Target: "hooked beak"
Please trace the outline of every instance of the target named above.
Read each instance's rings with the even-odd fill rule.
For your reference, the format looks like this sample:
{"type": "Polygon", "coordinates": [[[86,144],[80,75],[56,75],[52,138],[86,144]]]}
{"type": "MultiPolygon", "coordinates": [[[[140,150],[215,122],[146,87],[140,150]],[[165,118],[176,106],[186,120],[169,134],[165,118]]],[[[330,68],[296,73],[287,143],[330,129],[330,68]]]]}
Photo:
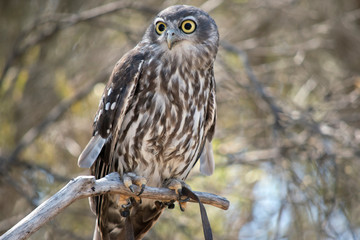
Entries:
{"type": "Polygon", "coordinates": [[[175,30],[171,29],[169,29],[166,33],[167,44],[169,49],[171,50],[175,42],[177,42],[179,40],[177,34],[176,36],[175,30]]]}

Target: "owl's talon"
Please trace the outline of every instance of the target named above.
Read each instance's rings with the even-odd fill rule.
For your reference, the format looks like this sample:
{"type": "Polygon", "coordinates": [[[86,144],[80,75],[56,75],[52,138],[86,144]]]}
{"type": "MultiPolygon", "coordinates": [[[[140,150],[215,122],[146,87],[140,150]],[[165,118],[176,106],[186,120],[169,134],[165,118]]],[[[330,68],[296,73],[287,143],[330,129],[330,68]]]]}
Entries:
{"type": "Polygon", "coordinates": [[[181,211],[184,212],[186,208],[186,205],[182,206],[184,205],[179,202],[179,206],[181,211]]]}
{"type": "Polygon", "coordinates": [[[128,217],[130,215],[130,211],[131,210],[127,209],[123,211],[120,211],[121,216],[124,217],[128,217]]]}
{"type": "Polygon", "coordinates": [[[185,199],[181,199],[181,196],[178,200],[179,206],[181,211],[184,212],[186,208],[187,202],[191,199],[188,197],[185,199]]]}
{"type": "Polygon", "coordinates": [[[170,200],[172,201],[166,202],[156,201],[155,204],[158,209],[162,209],[163,207],[167,207],[169,209],[174,209],[175,207],[174,200],[170,200]]]}
{"type": "Polygon", "coordinates": [[[129,208],[129,206],[127,204],[125,205],[126,204],[120,206],[125,209],[129,208]]]}
{"type": "MultiPolygon", "coordinates": [[[[184,186],[190,189],[190,188],[184,181],[176,179],[169,179],[165,182],[165,186],[170,189],[176,191],[174,192],[178,195],[177,199],[181,211],[185,211],[187,200],[188,202],[189,198],[183,199],[182,198],[182,187],[184,186]]],[[[170,206],[169,208],[171,209],[170,206]]]]}
{"type": "Polygon", "coordinates": [[[130,197],[127,202],[126,204],[121,205],[122,208],[126,210],[127,209],[131,208],[133,204],[133,202],[136,200],[134,198],[130,197]]]}
{"type": "Polygon", "coordinates": [[[178,197],[178,201],[180,201],[182,196],[182,187],[181,189],[177,189],[178,197]]]}
{"type": "Polygon", "coordinates": [[[174,209],[175,208],[175,204],[172,202],[167,205],[168,207],[168,209],[174,209]]]}
{"type": "MultiPolygon", "coordinates": [[[[141,185],[141,188],[140,192],[136,195],[139,196],[144,192],[145,188],[146,185],[144,184],[141,185]]],[[[141,198],[140,197],[140,199],[141,199],[141,198]]]]}
{"type": "Polygon", "coordinates": [[[125,186],[133,193],[135,193],[134,186],[142,187],[141,188],[141,189],[137,196],[140,196],[143,192],[145,188],[147,182],[146,178],[138,176],[135,173],[131,172],[127,172],[129,173],[124,173],[122,179],[124,183],[125,186]]]}
{"type": "Polygon", "coordinates": [[[177,201],[184,203],[188,202],[190,199],[190,197],[185,198],[187,199],[180,199],[177,201]]]}

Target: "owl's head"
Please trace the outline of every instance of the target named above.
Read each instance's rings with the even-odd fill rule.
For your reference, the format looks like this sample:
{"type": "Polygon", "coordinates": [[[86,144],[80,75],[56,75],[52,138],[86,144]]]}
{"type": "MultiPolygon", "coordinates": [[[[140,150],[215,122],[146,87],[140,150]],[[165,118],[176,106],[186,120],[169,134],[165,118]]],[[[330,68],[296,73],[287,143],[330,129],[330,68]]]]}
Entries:
{"type": "Polygon", "coordinates": [[[160,12],[155,18],[153,22],[148,28],[143,38],[143,42],[149,43],[157,48],[169,53],[174,52],[191,52],[196,55],[196,52],[201,53],[205,51],[214,58],[217,52],[219,41],[219,35],[215,21],[204,11],[195,7],[184,5],[175,5],[177,6],[172,6],[160,12]]]}

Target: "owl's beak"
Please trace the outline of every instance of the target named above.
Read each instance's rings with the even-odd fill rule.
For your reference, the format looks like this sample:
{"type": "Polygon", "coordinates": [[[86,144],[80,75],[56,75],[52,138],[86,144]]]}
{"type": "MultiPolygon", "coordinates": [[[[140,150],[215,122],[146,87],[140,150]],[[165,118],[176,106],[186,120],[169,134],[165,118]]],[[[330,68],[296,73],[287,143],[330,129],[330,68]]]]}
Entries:
{"type": "Polygon", "coordinates": [[[171,50],[175,42],[177,42],[179,39],[177,34],[176,34],[175,30],[171,29],[169,29],[166,33],[167,44],[169,49],[171,50]]]}

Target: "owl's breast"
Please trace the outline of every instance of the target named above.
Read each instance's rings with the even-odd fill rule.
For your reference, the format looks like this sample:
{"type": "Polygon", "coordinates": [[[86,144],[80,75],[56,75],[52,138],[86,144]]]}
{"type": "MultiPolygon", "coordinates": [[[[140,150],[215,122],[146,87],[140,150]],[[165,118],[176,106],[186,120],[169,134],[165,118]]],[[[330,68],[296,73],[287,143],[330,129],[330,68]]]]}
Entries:
{"type": "Polygon", "coordinates": [[[181,73],[181,69],[173,72],[171,76],[166,77],[166,74],[160,74],[157,76],[145,73],[140,81],[134,96],[133,101],[125,115],[121,128],[120,127],[116,153],[119,163],[120,171],[132,171],[149,178],[149,185],[157,186],[168,178],[178,178],[185,179],[198,157],[204,141],[204,129],[208,104],[209,89],[206,85],[210,83],[204,76],[199,73],[193,74],[187,74],[181,73]]]}

